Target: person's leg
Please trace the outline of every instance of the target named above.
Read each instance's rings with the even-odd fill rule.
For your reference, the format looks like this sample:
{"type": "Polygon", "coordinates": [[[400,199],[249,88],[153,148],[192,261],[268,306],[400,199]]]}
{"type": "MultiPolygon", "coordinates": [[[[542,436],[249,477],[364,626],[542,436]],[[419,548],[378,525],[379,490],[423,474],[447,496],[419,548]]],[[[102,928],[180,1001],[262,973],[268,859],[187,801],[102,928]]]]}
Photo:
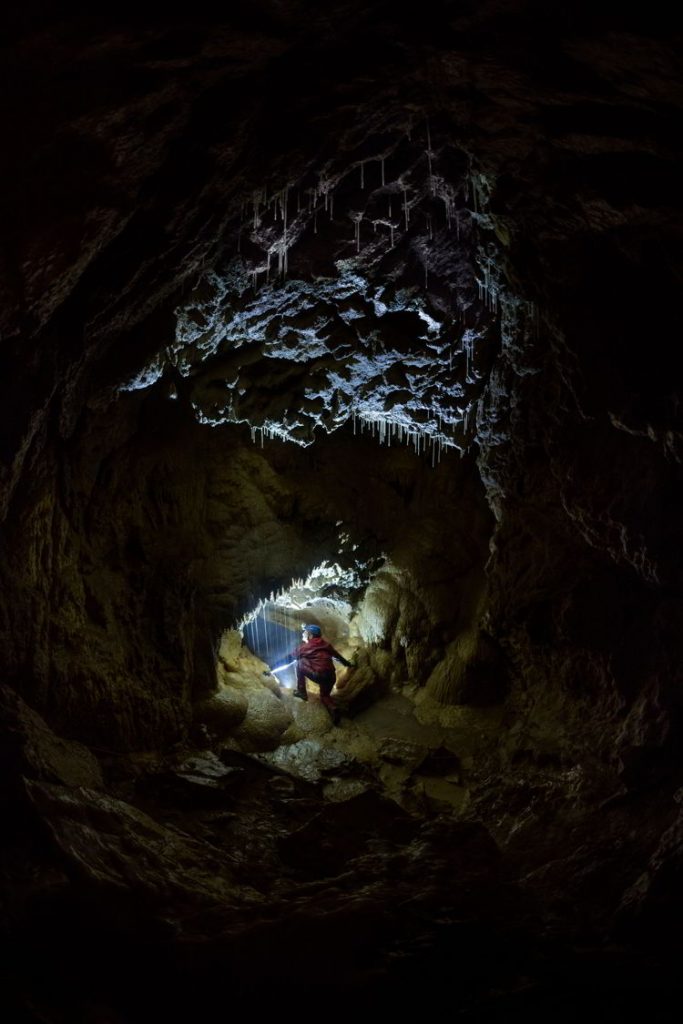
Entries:
{"type": "Polygon", "coordinates": [[[320,676],[317,680],[320,690],[320,697],[321,701],[327,709],[334,723],[338,725],[340,713],[334,700],[330,694],[334,686],[336,677],[334,672],[330,675],[320,676]]]}
{"type": "Polygon", "coordinates": [[[294,695],[300,698],[300,699],[307,700],[306,681],[306,676],[300,668],[297,668],[297,687],[294,695]]]}

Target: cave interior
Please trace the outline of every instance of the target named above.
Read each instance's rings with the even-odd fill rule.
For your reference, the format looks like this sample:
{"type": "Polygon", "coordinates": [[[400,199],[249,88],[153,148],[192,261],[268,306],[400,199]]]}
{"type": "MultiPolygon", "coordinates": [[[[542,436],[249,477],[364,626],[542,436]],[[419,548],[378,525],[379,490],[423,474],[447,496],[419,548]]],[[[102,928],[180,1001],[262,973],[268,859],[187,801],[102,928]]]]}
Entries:
{"type": "Polygon", "coordinates": [[[273,0],[228,5],[219,19],[201,0],[178,13],[122,3],[113,15],[33,0],[3,15],[2,298],[0,305],[0,553],[2,892],[2,1001],[11,1024],[141,1024],[240,1012],[406,1013],[445,1010],[463,1022],[680,1019],[683,844],[680,377],[675,352],[680,330],[680,38],[665,8],[523,0],[428,0],[407,12],[388,2],[273,0]],[[307,702],[294,700],[293,651],[312,622],[352,666],[337,665],[335,723],[309,681],[307,702]]]}

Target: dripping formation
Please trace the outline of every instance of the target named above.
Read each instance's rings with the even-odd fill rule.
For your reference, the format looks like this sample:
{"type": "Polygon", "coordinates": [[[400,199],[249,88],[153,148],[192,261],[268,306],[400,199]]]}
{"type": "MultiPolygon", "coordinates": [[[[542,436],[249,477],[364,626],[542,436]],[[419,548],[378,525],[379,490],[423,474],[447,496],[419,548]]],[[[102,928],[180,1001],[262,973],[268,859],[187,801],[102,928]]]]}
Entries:
{"type": "MultiPolygon", "coordinates": [[[[169,354],[178,372],[189,381],[192,404],[201,423],[247,422],[253,444],[276,438],[310,445],[320,427],[329,432],[350,421],[389,442],[411,444],[435,465],[444,450],[457,447],[462,455],[473,441],[477,405],[485,396],[487,369],[504,333],[518,333],[529,306],[504,285],[501,254],[496,252],[486,198],[491,188],[484,174],[472,170],[472,161],[444,144],[439,150],[426,120],[412,132],[394,133],[397,141],[380,154],[339,167],[335,161],[303,178],[276,190],[256,189],[241,207],[237,257],[222,272],[215,268],[195,289],[200,302],[179,308],[177,338],[169,354]],[[225,362],[232,366],[245,346],[260,359],[265,381],[272,362],[286,358],[310,366],[316,376],[316,389],[307,386],[305,375],[297,386],[300,405],[277,413],[270,394],[259,395],[259,411],[243,407],[250,404],[237,371],[220,382],[225,362]],[[412,359],[417,368],[433,362],[428,376],[439,377],[424,398],[414,391],[408,402],[403,369],[412,359]],[[417,260],[424,268],[424,288],[402,281],[402,272],[386,262],[397,245],[408,261],[417,260]],[[414,323],[395,346],[385,339],[385,324],[405,313],[413,314],[414,323]],[[460,184],[451,184],[437,171],[441,154],[463,174],[460,184]],[[309,268],[323,244],[327,275],[312,282],[309,268]],[[343,206],[349,203],[354,232],[351,253],[343,229],[343,206]],[[377,374],[393,375],[397,381],[377,390],[377,374]],[[319,216],[324,216],[325,238],[319,240],[319,216]],[[293,277],[289,259],[290,252],[298,253],[293,277]],[[389,177],[387,164],[406,168],[389,177]],[[277,272],[273,278],[270,257],[277,254],[277,272]],[[372,236],[362,234],[364,223],[372,224],[372,236]],[[359,340],[360,352],[344,353],[359,340]],[[398,201],[399,215],[394,218],[392,200],[398,201]],[[379,214],[383,204],[388,203],[388,216],[379,214]],[[488,350],[482,358],[476,348],[488,350]]],[[[273,383],[281,391],[286,377],[273,383]]]]}

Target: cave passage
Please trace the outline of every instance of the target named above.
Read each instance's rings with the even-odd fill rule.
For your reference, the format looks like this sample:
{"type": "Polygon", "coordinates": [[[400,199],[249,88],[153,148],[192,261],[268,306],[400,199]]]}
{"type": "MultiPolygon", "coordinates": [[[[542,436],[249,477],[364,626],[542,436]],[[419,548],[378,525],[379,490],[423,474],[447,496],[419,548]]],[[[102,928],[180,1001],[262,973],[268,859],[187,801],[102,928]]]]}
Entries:
{"type": "MultiPolygon", "coordinates": [[[[303,580],[296,581],[288,588],[259,602],[257,608],[243,619],[240,629],[245,642],[249,649],[271,669],[301,643],[301,631],[304,625],[310,623],[320,626],[324,635],[335,647],[348,641],[352,609],[347,593],[349,573],[336,563],[324,561],[303,580]],[[328,596],[333,591],[336,597],[328,596]]],[[[275,675],[282,686],[291,689],[297,684],[295,666],[291,663],[275,669],[275,675]]]]}

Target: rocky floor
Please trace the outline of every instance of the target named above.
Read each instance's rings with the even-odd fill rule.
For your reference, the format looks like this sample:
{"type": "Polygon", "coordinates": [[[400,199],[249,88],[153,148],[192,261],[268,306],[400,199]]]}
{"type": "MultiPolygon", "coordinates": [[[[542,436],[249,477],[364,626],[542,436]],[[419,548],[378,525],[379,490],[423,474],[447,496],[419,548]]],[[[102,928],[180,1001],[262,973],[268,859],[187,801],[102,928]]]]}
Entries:
{"type": "Polygon", "coordinates": [[[666,1002],[680,998],[680,985],[665,948],[643,950],[573,921],[524,878],[514,859],[501,850],[484,824],[457,813],[468,771],[454,751],[457,730],[418,720],[407,697],[397,694],[332,727],[324,708],[312,701],[293,710],[305,738],[267,754],[203,750],[166,760],[103,758],[104,779],[87,778],[77,746],[66,744],[47,766],[48,732],[24,727],[24,760],[34,775],[6,802],[20,828],[5,865],[6,914],[3,989],[12,1021],[108,1024],[221,1017],[221,1004],[239,997],[251,1012],[323,1012],[333,1020],[362,1009],[435,1012],[446,999],[455,1018],[466,1021],[569,1020],[588,1010],[606,1020],[675,1019],[666,1002]]]}

